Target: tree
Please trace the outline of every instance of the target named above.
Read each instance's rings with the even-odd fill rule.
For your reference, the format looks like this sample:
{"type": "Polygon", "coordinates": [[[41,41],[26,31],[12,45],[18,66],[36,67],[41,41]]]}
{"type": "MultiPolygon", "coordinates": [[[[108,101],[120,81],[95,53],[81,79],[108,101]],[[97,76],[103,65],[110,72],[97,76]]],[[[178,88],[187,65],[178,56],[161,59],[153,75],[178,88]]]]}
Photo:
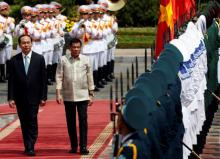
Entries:
{"type": "Polygon", "coordinates": [[[137,27],[148,26],[155,26],[155,25],[157,22],[157,13],[159,6],[159,1],[151,0],[141,0],[143,1],[137,0],[133,0],[131,1],[127,1],[127,2],[124,8],[123,8],[116,13],[117,18],[118,16],[118,21],[120,26],[133,26],[137,27]]]}

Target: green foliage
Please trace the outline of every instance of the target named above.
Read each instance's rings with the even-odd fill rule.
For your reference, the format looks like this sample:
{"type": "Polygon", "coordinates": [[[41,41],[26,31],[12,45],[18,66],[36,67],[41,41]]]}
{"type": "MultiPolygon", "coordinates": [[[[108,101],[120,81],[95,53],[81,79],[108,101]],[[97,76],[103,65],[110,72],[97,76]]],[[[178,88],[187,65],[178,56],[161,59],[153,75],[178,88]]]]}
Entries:
{"type": "Polygon", "coordinates": [[[14,4],[17,4],[21,6],[27,5],[32,6],[36,5],[34,4],[48,3],[51,1],[49,0],[26,0],[28,1],[21,0],[14,0],[14,4]]]}
{"type": "Polygon", "coordinates": [[[64,9],[63,15],[64,14],[71,17],[75,14],[76,11],[75,0],[61,0],[57,1],[57,2],[61,3],[64,9]]]}
{"type": "Polygon", "coordinates": [[[123,8],[116,13],[117,19],[118,17],[119,26],[126,27],[130,26],[139,27],[149,26],[153,26],[156,24],[157,20],[157,12],[159,5],[157,1],[153,0],[134,0],[130,1],[127,1],[127,2],[124,8],[123,8]]]}
{"type": "Polygon", "coordinates": [[[20,9],[21,9],[20,5],[12,5],[11,8],[10,16],[15,18],[16,24],[19,20],[20,18],[21,20],[20,9]]]}
{"type": "MultiPolygon", "coordinates": [[[[157,16],[156,16],[159,5],[159,2],[154,0],[128,0],[124,8],[115,13],[118,19],[119,25],[119,26],[124,27],[132,26],[136,27],[151,26],[155,26],[155,25],[157,21],[157,16]]],[[[76,0],[56,0],[63,5],[64,11],[63,9],[63,14],[64,14],[71,18],[74,17],[78,16],[77,14],[77,10],[78,6],[74,5],[76,4],[76,0]]],[[[18,6],[23,7],[21,6],[28,5],[33,6],[38,3],[51,3],[49,2],[53,0],[28,0],[26,1],[22,0],[14,0],[14,4],[16,4],[16,7],[12,7],[12,15],[21,15],[18,11],[18,6]]],[[[18,16],[13,16],[16,17],[18,16]]]]}

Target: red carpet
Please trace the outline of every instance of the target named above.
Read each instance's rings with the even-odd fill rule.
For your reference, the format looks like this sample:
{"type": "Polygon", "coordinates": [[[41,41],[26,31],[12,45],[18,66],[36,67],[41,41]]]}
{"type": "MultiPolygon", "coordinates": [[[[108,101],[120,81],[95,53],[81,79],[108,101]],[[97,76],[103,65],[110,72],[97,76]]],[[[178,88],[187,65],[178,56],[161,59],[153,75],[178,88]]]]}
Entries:
{"type": "MultiPolygon", "coordinates": [[[[64,110],[64,106],[56,104],[53,100],[47,103],[47,104],[39,114],[38,118],[39,128],[39,133],[38,140],[35,147],[37,156],[35,158],[41,159],[52,158],[80,158],[80,154],[69,154],[68,151],[70,148],[69,140],[66,125],[65,115],[64,110]]],[[[88,149],[92,145],[97,138],[109,123],[110,119],[109,114],[109,106],[108,101],[95,101],[93,105],[89,107],[88,112],[88,120],[89,124],[88,135],[88,149]]],[[[21,133],[21,129],[19,127],[9,135],[1,140],[0,141],[0,158],[28,158],[23,153],[24,148],[21,133]]],[[[108,132],[107,138],[108,139],[102,142],[106,142],[97,149],[93,155],[93,158],[96,158],[102,151],[106,145],[110,137],[108,132]]],[[[0,106],[0,112],[7,112],[12,111],[4,106],[0,106]]],[[[8,128],[6,127],[4,130],[8,128]]],[[[2,130],[0,134],[1,135],[2,130]]]]}

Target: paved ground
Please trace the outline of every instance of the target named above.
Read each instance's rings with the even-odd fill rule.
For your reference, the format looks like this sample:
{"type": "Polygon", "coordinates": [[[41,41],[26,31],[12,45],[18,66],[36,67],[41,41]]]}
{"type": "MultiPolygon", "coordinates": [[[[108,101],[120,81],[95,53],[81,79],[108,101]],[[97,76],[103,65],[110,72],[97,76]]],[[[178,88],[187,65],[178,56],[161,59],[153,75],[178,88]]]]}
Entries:
{"type": "MultiPolygon", "coordinates": [[[[116,78],[120,78],[120,73],[124,74],[123,75],[123,84],[124,96],[126,93],[127,88],[127,84],[126,73],[128,68],[130,73],[131,73],[131,66],[133,61],[134,64],[135,62],[135,58],[137,55],[139,61],[138,66],[139,74],[143,73],[145,64],[144,63],[144,58],[145,50],[143,49],[118,49],[116,50],[115,59],[115,76],[116,78]]],[[[100,92],[96,92],[95,95],[95,99],[109,99],[110,93],[110,87],[112,84],[113,88],[113,96],[115,99],[115,79],[114,81],[107,84],[100,92]]],[[[0,104],[7,103],[7,83],[0,83],[0,104]]],[[[8,122],[12,121],[16,116],[12,115],[7,115],[3,116],[0,116],[0,129],[5,126],[8,122]]],[[[55,85],[53,85],[48,87],[48,99],[55,99],[55,85]]],[[[110,141],[109,145],[101,155],[100,158],[109,158],[110,155],[111,157],[111,143],[110,141]]],[[[148,68],[150,68],[150,51],[149,49],[147,50],[148,54],[148,68]]],[[[131,74],[130,75],[130,80],[129,84],[131,87],[131,74]]],[[[120,92],[118,94],[120,99],[120,96],[121,98],[120,92]]],[[[134,66],[134,70],[136,70],[135,65],[134,66]]],[[[119,83],[119,87],[120,89],[120,85],[119,83]]]]}

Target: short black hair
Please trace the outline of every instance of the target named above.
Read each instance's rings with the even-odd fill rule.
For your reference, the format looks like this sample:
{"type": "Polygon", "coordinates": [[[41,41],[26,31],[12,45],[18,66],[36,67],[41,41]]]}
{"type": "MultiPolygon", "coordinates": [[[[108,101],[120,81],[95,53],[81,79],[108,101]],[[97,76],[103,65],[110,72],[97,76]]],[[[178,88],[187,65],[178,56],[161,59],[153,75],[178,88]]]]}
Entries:
{"type": "Polygon", "coordinates": [[[30,35],[26,35],[24,34],[18,37],[18,44],[22,43],[21,42],[21,38],[25,37],[26,36],[30,38],[32,43],[32,39],[30,35]]]}
{"type": "Polygon", "coordinates": [[[80,43],[80,46],[82,46],[82,43],[80,39],[76,38],[71,38],[69,42],[69,47],[74,43],[80,43]]]}

